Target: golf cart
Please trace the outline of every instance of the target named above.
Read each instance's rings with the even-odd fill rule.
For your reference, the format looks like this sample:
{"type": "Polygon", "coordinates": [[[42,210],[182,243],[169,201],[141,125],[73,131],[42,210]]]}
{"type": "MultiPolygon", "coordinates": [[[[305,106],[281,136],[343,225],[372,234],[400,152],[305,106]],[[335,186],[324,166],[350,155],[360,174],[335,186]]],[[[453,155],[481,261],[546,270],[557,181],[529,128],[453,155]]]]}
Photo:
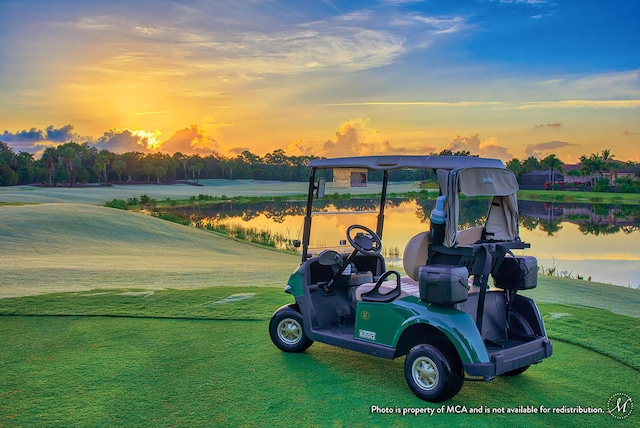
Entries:
{"type": "Polygon", "coordinates": [[[518,187],[514,174],[499,160],[454,156],[372,156],[311,160],[308,196],[301,246],[302,262],[289,278],[285,291],[294,297],[296,302],[279,308],[270,319],[269,332],[273,343],[284,352],[303,352],[315,341],[389,359],[406,355],[404,370],[407,383],[417,397],[436,403],[450,399],[460,391],[467,374],[487,381],[498,375],[515,376],[552,355],[552,345],[546,335],[542,319],[533,300],[518,293],[537,286],[537,262],[534,257],[515,255],[514,251],[529,248],[519,237],[516,191],[518,187]],[[436,172],[441,191],[430,217],[430,228],[409,239],[403,254],[404,277],[396,270],[387,270],[381,251],[390,171],[402,169],[431,170],[436,172]],[[368,172],[382,175],[381,197],[377,211],[375,231],[361,224],[350,224],[341,247],[314,252],[310,247],[313,217],[323,214],[314,208],[314,200],[325,196],[324,173],[332,169],[334,185],[344,179],[348,188],[366,185],[368,172]],[[483,196],[491,198],[485,225],[458,231],[460,193],[467,196],[483,196]]]}

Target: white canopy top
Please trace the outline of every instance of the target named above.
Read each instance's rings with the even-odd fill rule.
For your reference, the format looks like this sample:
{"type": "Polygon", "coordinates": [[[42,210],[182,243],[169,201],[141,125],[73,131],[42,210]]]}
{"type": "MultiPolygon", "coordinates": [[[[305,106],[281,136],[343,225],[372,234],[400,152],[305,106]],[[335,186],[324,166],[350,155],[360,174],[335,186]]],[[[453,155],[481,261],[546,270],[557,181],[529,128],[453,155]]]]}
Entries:
{"type": "Polygon", "coordinates": [[[482,167],[487,168],[505,168],[501,160],[463,156],[411,156],[402,155],[398,156],[370,156],[322,159],[316,159],[311,161],[308,166],[312,168],[319,168],[323,169],[336,168],[366,168],[372,170],[389,170],[409,168],[422,169],[441,169],[450,170],[456,168],[482,167]]]}

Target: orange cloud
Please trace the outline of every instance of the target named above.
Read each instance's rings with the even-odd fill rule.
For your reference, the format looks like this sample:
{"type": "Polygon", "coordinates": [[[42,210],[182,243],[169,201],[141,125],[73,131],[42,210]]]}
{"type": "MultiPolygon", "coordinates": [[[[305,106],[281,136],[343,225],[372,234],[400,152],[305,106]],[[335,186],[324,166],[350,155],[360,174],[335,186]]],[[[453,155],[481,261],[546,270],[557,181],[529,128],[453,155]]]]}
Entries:
{"type": "Polygon", "coordinates": [[[492,137],[488,140],[483,142],[477,133],[467,137],[462,137],[458,135],[452,140],[448,147],[449,150],[454,151],[468,151],[473,155],[479,155],[483,157],[496,158],[500,159],[504,161],[512,159],[514,156],[507,148],[498,144],[498,140],[492,137]]]}
{"type": "Polygon", "coordinates": [[[434,150],[431,146],[423,145],[415,147],[403,146],[405,147],[394,147],[388,139],[384,139],[378,130],[371,130],[367,125],[369,121],[368,120],[354,121],[345,124],[336,132],[334,140],[328,140],[323,144],[320,155],[328,157],[362,156],[373,155],[396,154],[422,154],[426,155],[434,150]]]}
{"type": "Polygon", "coordinates": [[[179,152],[191,154],[210,154],[219,151],[220,147],[217,141],[211,137],[207,136],[205,131],[196,125],[192,125],[177,131],[168,139],[161,144],[160,149],[163,152],[172,153],[179,152]]]}

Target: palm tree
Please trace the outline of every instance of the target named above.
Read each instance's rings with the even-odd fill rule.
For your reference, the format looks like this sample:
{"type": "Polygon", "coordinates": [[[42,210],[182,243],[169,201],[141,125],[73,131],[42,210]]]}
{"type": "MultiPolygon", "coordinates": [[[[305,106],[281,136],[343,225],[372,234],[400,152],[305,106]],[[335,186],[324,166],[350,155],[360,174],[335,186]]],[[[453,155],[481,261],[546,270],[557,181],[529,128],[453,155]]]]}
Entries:
{"type": "Polygon", "coordinates": [[[47,169],[49,174],[49,185],[53,184],[54,188],[56,184],[56,176],[55,172],[56,168],[56,160],[58,159],[57,148],[52,147],[48,147],[44,152],[42,156],[41,161],[46,164],[47,169]]]}
{"type": "Polygon", "coordinates": [[[104,173],[105,180],[105,184],[109,183],[108,182],[107,166],[110,162],[109,157],[106,150],[102,150],[96,157],[95,164],[95,168],[98,173],[98,183],[100,183],[100,176],[104,173]]]}
{"type": "Polygon", "coordinates": [[[197,163],[196,165],[192,165],[189,167],[189,171],[192,172],[195,185],[196,184],[198,184],[198,181],[201,169],[203,168],[203,164],[201,163],[197,163]]]}
{"type": "Polygon", "coordinates": [[[541,166],[543,166],[549,169],[550,180],[552,185],[552,187],[554,183],[555,171],[562,173],[562,166],[565,164],[561,160],[557,158],[555,154],[551,154],[545,158],[540,161],[541,166]]]}

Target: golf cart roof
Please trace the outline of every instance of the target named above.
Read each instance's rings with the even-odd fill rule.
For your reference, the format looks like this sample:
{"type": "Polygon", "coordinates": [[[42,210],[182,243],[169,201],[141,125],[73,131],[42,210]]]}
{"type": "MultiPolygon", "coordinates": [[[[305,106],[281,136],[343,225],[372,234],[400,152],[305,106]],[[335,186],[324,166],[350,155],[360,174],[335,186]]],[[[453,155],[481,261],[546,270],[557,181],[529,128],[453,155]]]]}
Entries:
{"type": "Polygon", "coordinates": [[[308,166],[311,168],[326,169],[333,168],[366,168],[372,170],[389,170],[409,168],[424,169],[441,169],[450,170],[456,168],[470,168],[475,167],[498,168],[504,168],[504,164],[501,160],[463,156],[409,156],[405,155],[393,156],[367,156],[324,159],[316,159],[311,161],[308,166]]]}

